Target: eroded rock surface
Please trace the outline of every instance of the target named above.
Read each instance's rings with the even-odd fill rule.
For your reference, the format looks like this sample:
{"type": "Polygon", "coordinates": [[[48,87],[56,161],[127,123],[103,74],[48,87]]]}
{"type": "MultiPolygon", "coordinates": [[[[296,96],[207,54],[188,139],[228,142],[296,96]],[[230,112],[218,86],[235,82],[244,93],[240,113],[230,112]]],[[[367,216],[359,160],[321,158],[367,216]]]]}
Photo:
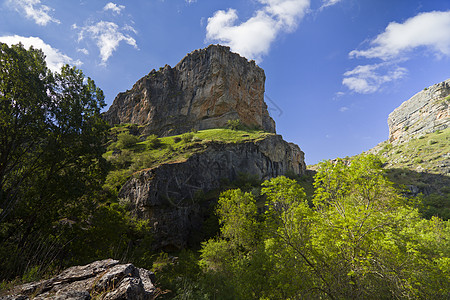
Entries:
{"type": "Polygon", "coordinates": [[[389,142],[400,142],[407,141],[412,137],[421,134],[442,130],[450,126],[450,110],[449,106],[450,102],[450,79],[434,85],[421,91],[405,102],[391,113],[388,118],[389,132],[389,142]]]}
{"type": "Polygon", "coordinates": [[[154,299],[155,289],[153,284],[154,280],[154,274],[147,270],[135,267],[131,264],[119,264],[119,261],[111,259],[99,261],[83,266],[75,266],[67,269],[57,276],[51,279],[17,286],[9,295],[0,297],[1,300],[50,299],[55,299],[60,300],[65,299],[70,300],[107,299],[111,300],[126,299],[134,299],[141,300],[154,299]]]}
{"type": "MultiPolygon", "coordinates": [[[[172,250],[184,248],[193,235],[201,230],[204,219],[205,208],[201,205],[208,205],[198,200],[198,195],[219,188],[223,180],[234,181],[240,173],[247,173],[262,179],[272,178],[290,172],[301,175],[305,172],[304,154],[297,145],[285,142],[280,135],[270,135],[261,140],[245,142],[236,144],[228,143],[210,142],[205,151],[193,155],[184,161],[161,165],[155,168],[142,171],[137,174],[122,187],[118,197],[129,202],[137,216],[150,220],[154,230],[154,247],[158,249],[172,250]]],[[[210,208],[205,210],[210,213],[210,208]]]]}
{"type": "Polygon", "coordinates": [[[158,71],[153,70],[146,76],[137,81],[131,90],[119,94],[109,109],[104,115],[105,119],[111,124],[132,123],[142,125],[143,134],[174,135],[190,131],[194,129],[201,130],[225,126],[228,120],[240,119],[242,124],[252,127],[258,127],[269,132],[275,132],[275,123],[269,115],[264,99],[265,83],[265,75],[263,70],[256,65],[254,61],[249,61],[237,54],[231,52],[229,47],[212,45],[204,49],[196,50],[186,56],[173,68],[167,65],[158,71]]]}

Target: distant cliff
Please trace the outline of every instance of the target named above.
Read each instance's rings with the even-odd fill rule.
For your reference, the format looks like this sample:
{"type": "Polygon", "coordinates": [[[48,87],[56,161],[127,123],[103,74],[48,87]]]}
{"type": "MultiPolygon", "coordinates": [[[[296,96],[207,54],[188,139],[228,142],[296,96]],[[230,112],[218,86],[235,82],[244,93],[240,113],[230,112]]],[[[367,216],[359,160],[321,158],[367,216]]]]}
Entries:
{"type": "Polygon", "coordinates": [[[132,123],[142,125],[144,133],[163,136],[179,134],[193,129],[200,130],[225,126],[228,120],[239,119],[244,126],[260,128],[268,132],[275,132],[275,123],[269,115],[264,99],[265,83],[265,75],[263,70],[252,61],[231,52],[229,47],[211,45],[204,49],[194,51],[187,55],[173,68],[167,65],[158,71],[153,70],[147,75],[136,82],[132,89],[118,95],[104,117],[110,124],[132,123]]]}
{"type": "Polygon", "coordinates": [[[412,137],[418,135],[433,132],[437,130],[442,130],[450,127],[450,79],[445,81],[424,89],[405,102],[391,113],[388,118],[389,132],[389,141],[397,143],[407,141],[412,137]]]}

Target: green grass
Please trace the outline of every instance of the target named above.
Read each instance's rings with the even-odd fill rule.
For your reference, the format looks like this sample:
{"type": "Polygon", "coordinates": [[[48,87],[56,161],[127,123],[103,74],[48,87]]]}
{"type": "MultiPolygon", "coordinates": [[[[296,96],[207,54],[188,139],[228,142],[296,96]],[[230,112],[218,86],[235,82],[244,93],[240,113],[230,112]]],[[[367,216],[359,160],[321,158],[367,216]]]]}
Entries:
{"type": "MultiPolygon", "coordinates": [[[[159,142],[155,147],[155,138],[152,137],[147,140],[139,142],[132,146],[125,149],[117,149],[117,143],[111,143],[108,149],[110,150],[104,154],[104,158],[111,163],[112,168],[107,177],[105,186],[104,187],[114,193],[118,192],[127,179],[135,173],[144,170],[153,168],[162,164],[186,161],[192,155],[205,151],[210,143],[222,143],[227,144],[249,142],[254,142],[274,134],[256,130],[209,129],[180,135],[158,138],[159,142]]],[[[114,140],[118,135],[131,130],[135,125],[126,124],[125,126],[113,127],[110,132],[111,140],[114,140]]]]}
{"type": "Polygon", "coordinates": [[[383,162],[387,164],[387,168],[405,169],[425,171],[429,173],[439,174],[439,165],[445,160],[449,160],[448,155],[450,152],[450,127],[444,130],[419,136],[407,142],[398,144],[392,144],[385,142],[379,145],[375,151],[379,155],[383,162]]]}

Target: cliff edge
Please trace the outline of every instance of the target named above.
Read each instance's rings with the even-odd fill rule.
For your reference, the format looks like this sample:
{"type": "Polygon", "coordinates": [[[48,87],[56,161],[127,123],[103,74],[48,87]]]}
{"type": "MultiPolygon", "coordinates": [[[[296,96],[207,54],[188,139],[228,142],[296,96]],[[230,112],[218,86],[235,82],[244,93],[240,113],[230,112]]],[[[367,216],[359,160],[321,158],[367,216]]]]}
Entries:
{"type": "Polygon", "coordinates": [[[403,103],[390,114],[388,118],[389,132],[389,141],[395,143],[408,141],[414,136],[433,132],[437,130],[444,130],[450,126],[450,79],[424,89],[403,103]]]}

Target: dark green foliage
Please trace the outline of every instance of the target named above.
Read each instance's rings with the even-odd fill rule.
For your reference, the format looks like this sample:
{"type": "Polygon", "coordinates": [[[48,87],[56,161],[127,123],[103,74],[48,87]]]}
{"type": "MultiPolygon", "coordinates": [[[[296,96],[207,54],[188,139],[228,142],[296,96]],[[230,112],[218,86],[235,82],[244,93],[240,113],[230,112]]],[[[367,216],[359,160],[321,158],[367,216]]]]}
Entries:
{"type": "MultiPolygon", "coordinates": [[[[127,174],[118,173],[108,181],[110,193],[101,192],[108,166],[102,157],[108,125],[101,119],[100,110],[104,107],[103,94],[90,78],[86,79],[80,70],[65,65],[59,73],[53,74],[47,69],[42,52],[34,49],[26,50],[20,45],[10,47],[0,44],[0,218],[0,279],[11,279],[18,276],[26,280],[35,280],[43,274],[77,263],[87,263],[95,259],[108,257],[131,258],[138,252],[140,257],[149,257],[138,245],[148,245],[148,229],[145,222],[139,222],[130,217],[123,207],[111,202],[112,196],[123,183],[123,179],[127,174]]],[[[122,150],[123,161],[116,160],[116,164],[128,164],[125,150],[122,150]]]]}
{"type": "Polygon", "coordinates": [[[139,138],[137,136],[130,134],[127,130],[127,132],[120,133],[117,137],[117,141],[115,145],[116,148],[121,149],[130,148],[134,146],[135,144],[139,142],[139,138]]]}
{"type": "Polygon", "coordinates": [[[161,140],[155,135],[151,135],[149,136],[148,136],[146,140],[147,140],[147,147],[152,150],[155,149],[159,148],[162,144],[161,140]]]}

